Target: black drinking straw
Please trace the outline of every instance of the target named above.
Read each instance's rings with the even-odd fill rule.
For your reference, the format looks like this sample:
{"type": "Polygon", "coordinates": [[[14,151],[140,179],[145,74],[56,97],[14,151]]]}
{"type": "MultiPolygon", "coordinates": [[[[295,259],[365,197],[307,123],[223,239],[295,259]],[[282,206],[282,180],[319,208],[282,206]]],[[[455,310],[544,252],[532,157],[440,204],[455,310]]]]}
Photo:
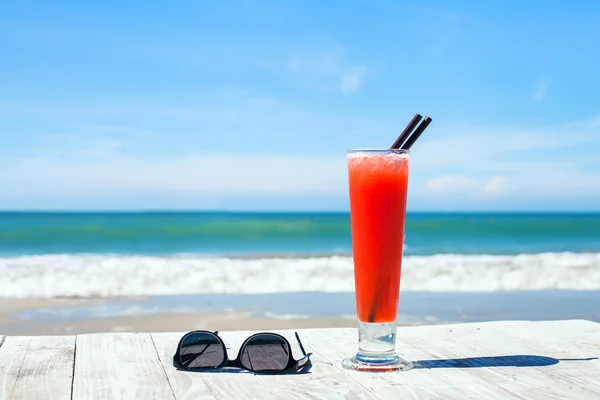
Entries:
{"type": "Polygon", "coordinates": [[[411,147],[416,141],[432,121],[432,119],[431,118],[427,116],[410,136],[402,146],[401,149],[405,149],[407,150],[411,148],[411,147]]]}
{"type": "MultiPolygon", "coordinates": [[[[409,123],[401,134],[396,140],[390,149],[403,149],[408,150],[416,141],[432,121],[432,120],[428,115],[414,131],[416,125],[418,124],[422,117],[417,113],[409,123]]],[[[368,317],[368,322],[375,322],[379,300],[379,286],[375,292],[374,299],[368,317]]]]}
{"type": "Polygon", "coordinates": [[[393,149],[400,149],[402,144],[403,144],[411,133],[415,128],[422,118],[422,116],[421,115],[417,113],[405,128],[401,134],[396,140],[391,147],[393,149]]]}

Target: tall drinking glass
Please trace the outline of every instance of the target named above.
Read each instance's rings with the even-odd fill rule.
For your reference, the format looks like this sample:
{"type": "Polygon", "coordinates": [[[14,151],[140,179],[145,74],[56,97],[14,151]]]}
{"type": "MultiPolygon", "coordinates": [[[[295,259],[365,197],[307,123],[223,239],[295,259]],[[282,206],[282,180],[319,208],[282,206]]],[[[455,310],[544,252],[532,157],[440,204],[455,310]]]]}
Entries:
{"type": "Polygon", "coordinates": [[[407,370],[412,368],[412,363],[402,359],[396,354],[395,345],[397,328],[396,323],[399,296],[409,168],[409,151],[390,149],[366,149],[364,150],[349,150],[347,155],[349,179],[350,209],[359,343],[358,353],[353,357],[344,360],[342,364],[345,368],[363,371],[384,371],[407,370]]]}

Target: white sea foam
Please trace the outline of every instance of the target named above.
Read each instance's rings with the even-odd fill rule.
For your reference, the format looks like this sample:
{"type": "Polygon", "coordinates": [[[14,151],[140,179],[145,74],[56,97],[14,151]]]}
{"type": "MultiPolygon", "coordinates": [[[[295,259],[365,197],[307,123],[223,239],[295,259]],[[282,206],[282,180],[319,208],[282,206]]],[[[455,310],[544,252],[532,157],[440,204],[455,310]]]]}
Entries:
{"type": "MultiPolygon", "coordinates": [[[[119,296],[199,293],[260,293],[304,291],[349,292],[354,290],[352,258],[342,256],[303,258],[262,258],[256,259],[224,258],[210,258],[193,255],[185,255],[165,257],[150,256],[90,255],[43,255],[0,258],[0,297],[11,298],[78,296],[119,296]]],[[[545,253],[539,254],[508,256],[476,255],[442,255],[405,257],[402,276],[402,290],[427,291],[503,291],[549,289],[600,290],[600,253],[545,253]]]]}

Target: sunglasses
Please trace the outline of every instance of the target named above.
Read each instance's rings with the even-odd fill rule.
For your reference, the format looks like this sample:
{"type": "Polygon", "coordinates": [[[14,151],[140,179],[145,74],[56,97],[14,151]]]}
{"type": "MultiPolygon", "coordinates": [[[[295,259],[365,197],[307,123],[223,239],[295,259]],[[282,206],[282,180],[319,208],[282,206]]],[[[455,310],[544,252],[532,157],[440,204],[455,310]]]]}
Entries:
{"type": "Polygon", "coordinates": [[[307,355],[297,333],[294,334],[304,357],[296,361],[292,355],[290,344],[286,338],[278,334],[265,332],[254,334],[245,340],[241,347],[237,357],[233,361],[228,358],[225,344],[222,339],[218,336],[218,332],[212,332],[199,330],[185,334],[180,341],[173,359],[173,366],[180,369],[195,371],[224,368],[238,368],[247,370],[255,373],[272,374],[287,372],[296,372],[302,369],[307,363],[310,355],[307,355]]]}

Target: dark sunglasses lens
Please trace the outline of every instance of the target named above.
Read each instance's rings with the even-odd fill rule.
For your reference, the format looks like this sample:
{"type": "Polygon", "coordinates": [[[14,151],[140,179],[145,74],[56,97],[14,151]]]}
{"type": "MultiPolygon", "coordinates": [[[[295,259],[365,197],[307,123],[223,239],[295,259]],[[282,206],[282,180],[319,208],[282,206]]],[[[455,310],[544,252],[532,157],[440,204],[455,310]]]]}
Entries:
{"type": "Polygon", "coordinates": [[[284,370],[288,363],[290,350],[286,341],[278,336],[270,334],[261,334],[247,341],[242,351],[241,358],[241,364],[245,368],[255,372],[279,372],[284,370]]]}
{"type": "Polygon", "coordinates": [[[218,337],[211,333],[189,333],[183,340],[179,349],[181,364],[188,368],[214,368],[219,366],[224,361],[225,357],[224,349],[218,337]]]}

